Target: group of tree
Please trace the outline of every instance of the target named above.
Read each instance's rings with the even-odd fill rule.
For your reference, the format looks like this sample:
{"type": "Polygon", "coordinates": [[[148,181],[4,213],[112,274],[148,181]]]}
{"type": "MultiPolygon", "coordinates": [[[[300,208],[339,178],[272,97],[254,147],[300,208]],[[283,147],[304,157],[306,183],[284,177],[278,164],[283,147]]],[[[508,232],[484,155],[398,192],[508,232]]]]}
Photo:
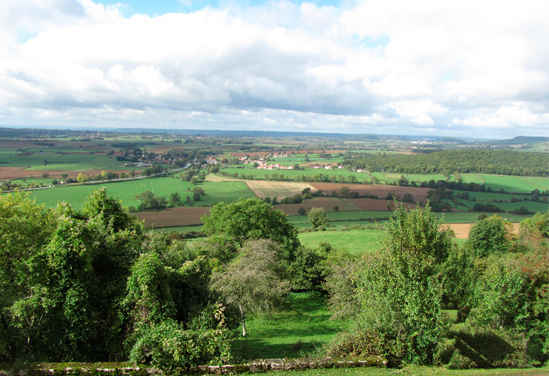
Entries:
{"type": "Polygon", "coordinates": [[[365,169],[370,171],[404,173],[431,174],[443,174],[448,176],[455,173],[482,173],[527,176],[549,176],[549,155],[545,153],[528,153],[506,150],[476,149],[457,149],[410,155],[400,154],[364,154],[345,160],[344,165],[354,169],[365,169]]]}
{"type": "Polygon", "coordinates": [[[178,192],[173,192],[168,197],[156,196],[152,191],[146,191],[136,196],[139,203],[137,207],[130,207],[130,211],[135,212],[135,211],[154,210],[162,210],[168,208],[186,206],[184,205],[190,206],[194,202],[200,201],[206,193],[201,187],[194,187],[189,195],[187,195],[184,201],[182,197],[178,192]]]}
{"type": "Polygon", "coordinates": [[[142,223],[125,211],[119,202],[108,197],[103,189],[93,193],[80,211],[61,203],[56,209],[47,209],[20,193],[0,196],[0,362],[25,361],[87,361],[130,360],[140,364],[150,364],[170,372],[213,361],[226,362],[230,359],[232,330],[245,321],[247,314],[270,309],[283,299],[290,289],[290,267],[295,264],[300,246],[295,228],[288,223],[285,215],[258,199],[213,206],[211,215],[204,218],[205,230],[209,237],[196,242],[191,246],[162,234],[144,233],[142,223]]]}
{"type": "MultiPolygon", "coordinates": [[[[332,345],[329,353],[336,356],[382,356],[393,366],[406,362],[425,364],[448,364],[453,367],[525,366],[541,364],[549,358],[549,257],[549,213],[536,215],[522,223],[520,237],[514,238],[508,231],[509,225],[499,217],[485,217],[472,230],[468,245],[457,247],[450,231],[443,229],[429,207],[412,210],[398,208],[388,226],[388,239],[382,251],[360,257],[339,251],[325,244],[314,250],[301,246],[295,229],[284,214],[262,200],[250,199],[215,205],[203,220],[206,237],[189,244],[160,233],[145,233],[142,224],[102,190],[93,193],[80,211],[62,203],[55,209],[46,209],[20,193],[0,196],[0,363],[18,360],[43,361],[82,361],[129,360],[141,364],[151,364],[171,374],[205,362],[228,362],[231,358],[231,341],[239,325],[242,335],[247,335],[246,320],[252,314],[271,310],[283,303],[289,291],[314,290],[327,294],[333,314],[352,319],[352,330],[332,345]],[[450,324],[445,309],[457,310],[459,324],[450,324]],[[485,351],[496,345],[497,351],[485,351]]],[[[326,217],[322,210],[310,210],[311,223],[320,230],[325,224],[326,217]]]]}
{"type": "Polygon", "coordinates": [[[451,368],[525,367],[543,365],[549,358],[549,213],[535,215],[521,223],[520,236],[512,236],[509,223],[497,216],[485,217],[472,228],[468,242],[460,248],[453,242],[451,231],[443,228],[428,207],[413,210],[397,209],[388,226],[388,238],[381,252],[360,257],[353,257],[333,266],[325,284],[330,297],[330,306],[336,316],[350,318],[354,323],[352,330],[340,337],[331,347],[330,354],[337,356],[381,356],[394,366],[404,363],[445,365],[451,368]],[[457,310],[457,321],[453,324],[444,310],[457,310]]]}

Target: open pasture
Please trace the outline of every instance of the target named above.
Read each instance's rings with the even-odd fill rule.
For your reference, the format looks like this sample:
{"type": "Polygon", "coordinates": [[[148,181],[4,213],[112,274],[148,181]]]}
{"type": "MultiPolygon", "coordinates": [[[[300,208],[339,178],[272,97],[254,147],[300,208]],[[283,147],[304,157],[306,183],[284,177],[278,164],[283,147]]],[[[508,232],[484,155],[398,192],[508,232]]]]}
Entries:
{"type": "Polygon", "coordinates": [[[97,170],[116,170],[124,168],[123,164],[112,157],[102,153],[97,153],[93,151],[55,151],[48,148],[43,150],[19,152],[13,149],[0,151],[0,167],[19,167],[30,170],[35,170],[44,171],[51,170],[74,171],[97,170]]]}
{"type": "Polygon", "coordinates": [[[354,175],[357,182],[369,182],[370,180],[369,175],[362,173],[358,173],[345,169],[306,168],[298,170],[291,170],[275,169],[271,170],[263,169],[258,169],[250,167],[230,167],[228,168],[223,168],[220,172],[233,176],[237,173],[239,178],[263,180],[276,180],[299,181],[313,180],[322,175],[327,178],[332,177],[335,179],[345,179],[345,181],[349,181],[354,175]]]}
{"type": "MultiPolygon", "coordinates": [[[[436,181],[443,180],[448,180],[446,176],[439,174],[408,174],[373,172],[356,172],[346,169],[337,169],[307,168],[300,170],[284,170],[276,169],[272,170],[258,169],[250,167],[230,167],[222,169],[222,172],[231,175],[238,174],[238,178],[268,180],[307,181],[322,179],[326,179],[338,182],[342,180],[349,181],[353,178],[355,183],[372,183],[375,177],[375,181],[382,183],[396,183],[402,175],[410,182],[415,182],[419,183],[432,180],[436,181]]],[[[543,191],[549,190],[549,178],[545,177],[527,176],[515,176],[488,174],[461,174],[464,183],[469,183],[486,184],[491,190],[510,193],[514,192],[519,193],[528,193],[535,189],[543,191]]],[[[414,188],[412,187],[394,187],[397,188],[414,188]]],[[[455,178],[451,175],[450,182],[455,178]]]]}
{"type": "MultiPolygon", "coordinates": [[[[167,197],[170,193],[178,192],[184,201],[187,196],[192,196],[192,191],[194,187],[191,183],[172,177],[160,177],[120,182],[73,186],[55,187],[51,189],[31,192],[31,196],[39,202],[49,207],[55,207],[59,201],[66,201],[76,208],[81,208],[85,200],[93,191],[104,188],[108,191],[109,195],[122,201],[123,205],[127,207],[139,205],[136,196],[148,190],[152,192],[157,196],[167,197]]],[[[208,206],[223,201],[228,202],[255,196],[248,188],[244,182],[224,182],[216,183],[206,182],[199,185],[206,193],[199,202],[193,202],[192,206],[208,206]]]]}
{"type": "Polygon", "coordinates": [[[339,230],[333,232],[332,230],[300,233],[299,238],[302,244],[311,248],[315,248],[323,243],[327,243],[333,246],[334,248],[348,252],[352,254],[362,254],[377,251],[382,245],[382,243],[386,236],[386,232],[381,228],[363,229],[343,231],[339,230]]]}
{"type": "Polygon", "coordinates": [[[503,190],[505,192],[509,192],[528,193],[535,189],[543,191],[549,190],[549,178],[545,177],[525,176],[513,176],[486,174],[462,174],[463,181],[467,183],[471,183],[485,184],[495,191],[503,190]]]}
{"type": "Polygon", "coordinates": [[[339,154],[322,154],[315,153],[309,154],[299,153],[301,154],[290,154],[286,156],[273,157],[269,159],[271,163],[277,163],[284,166],[292,166],[296,164],[300,165],[309,164],[335,164],[343,162],[343,157],[339,154]]]}

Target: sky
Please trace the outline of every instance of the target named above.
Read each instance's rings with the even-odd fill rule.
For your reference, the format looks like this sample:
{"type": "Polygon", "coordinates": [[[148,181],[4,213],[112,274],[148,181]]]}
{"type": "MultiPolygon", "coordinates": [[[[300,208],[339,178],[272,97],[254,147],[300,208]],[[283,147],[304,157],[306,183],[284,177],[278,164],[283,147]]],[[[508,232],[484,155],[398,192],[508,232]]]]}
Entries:
{"type": "Polygon", "coordinates": [[[0,126],[103,128],[157,128],[292,131],[502,138],[524,135],[549,137],[549,2],[545,0],[414,0],[319,0],[313,1],[271,0],[1,0],[0,5],[0,107],[0,126]]]}

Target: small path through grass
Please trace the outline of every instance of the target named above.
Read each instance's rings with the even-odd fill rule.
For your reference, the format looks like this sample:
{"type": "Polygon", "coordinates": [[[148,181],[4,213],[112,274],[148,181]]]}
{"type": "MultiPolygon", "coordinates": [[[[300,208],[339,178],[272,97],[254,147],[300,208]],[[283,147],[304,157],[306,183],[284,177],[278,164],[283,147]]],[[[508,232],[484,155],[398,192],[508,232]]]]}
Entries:
{"type": "Polygon", "coordinates": [[[330,320],[331,315],[326,306],[324,298],[320,294],[314,293],[291,293],[288,298],[288,306],[279,312],[268,315],[262,315],[249,320],[247,324],[249,333],[247,337],[240,337],[235,341],[233,351],[238,360],[246,361],[257,359],[296,358],[315,355],[322,351],[323,346],[330,342],[336,334],[346,328],[349,323],[339,320],[330,320]]]}

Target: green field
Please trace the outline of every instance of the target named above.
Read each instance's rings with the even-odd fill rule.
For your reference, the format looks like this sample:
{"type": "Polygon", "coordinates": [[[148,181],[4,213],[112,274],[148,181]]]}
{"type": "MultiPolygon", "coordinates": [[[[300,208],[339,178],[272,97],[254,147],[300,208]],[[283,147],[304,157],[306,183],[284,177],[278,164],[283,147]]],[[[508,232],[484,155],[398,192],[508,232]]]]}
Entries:
{"type": "Polygon", "coordinates": [[[122,163],[106,155],[80,151],[67,153],[67,151],[60,152],[52,151],[42,151],[38,150],[25,153],[21,153],[14,150],[4,150],[0,152],[0,167],[22,167],[33,170],[65,170],[70,171],[89,170],[93,169],[98,170],[115,170],[124,168],[122,163]]]}
{"type": "Polygon", "coordinates": [[[248,336],[244,338],[240,336],[234,343],[234,353],[238,360],[242,360],[282,358],[298,358],[321,354],[322,347],[329,343],[337,333],[348,327],[348,322],[340,320],[330,320],[331,315],[326,306],[323,297],[316,293],[291,293],[288,298],[288,306],[281,311],[268,315],[262,315],[251,319],[247,322],[248,336]]]}
{"type": "Polygon", "coordinates": [[[386,232],[382,229],[359,229],[361,230],[338,231],[320,231],[304,233],[299,233],[299,239],[303,245],[312,248],[316,248],[322,243],[328,243],[338,250],[343,250],[353,254],[361,254],[369,252],[374,252],[380,248],[382,242],[386,236],[386,232]]]}
{"type": "MultiPolygon", "coordinates": [[[[172,193],[176,192],[180,194],[183,199],[190,195],[194,186],[190,183],[173,177],[160,177],[131,181],[104,183],[100,184],[57,187],[47,190],[33,191],[30,196],[38,202],[43,203],[49,207],[55,207],[59,201],[64,201],[69,203],[76,208],[81,208],[87,197],[94,191],[103,188],[107,189],[108,194],[122,201],[122,204],[127,207],[132,206],[136,206],[140,203],[135,197],[143,192],[149,190],[158,196],[167,196],[172,193]]],[[[255,197],[252,191],[242,182],[220,182],[216,183],[208,182],[199,185],[206,193],[200,201],[193,203],[193,206],[208,206],[221,201],[229,202],[244,198],[255,197]]]]}
{"type": "Polygon", "coordinates": [[[318,154],[310,153],[312,154],[308,154],[308,161],[305,154],[292,154],[287,157],[273,157],[269,159],[269,163],[278,163],[284,166],[292,166],[296,164],[311,163],[327,164],[330,163],[339,163],[343,162],[343,157],[334,155],[329,157],[323,157],[318,154]]]}
{"type": "Polygon", "coordinates": [[[273,177],[277,179],[281,176],[280,175],[284,176],[284,180],[295,181],[313,180],[314,177],[321,175],[328,177],[337,177],[349,179],[354,175],[359,183],[368,182],[371,180],[366,173],[356,173],[346,169],[323,169],[305,168],[301,170],[272,170],[258,169],[250,167],[239,168],[233,167],[221,169],[221,172],[232,176],[236,173],[241,178],[245,178],[263,180],[273,180],[273,177]]]}
{"type": "MultiPolygon", "coordinates": [[[[322,169],[306,168],[302,170],[271,170],[257,169],[250,167],[239,168],[237,167],[230,167],[220,170],[224,173],[230,175],[239,174],[240,178],[269,180],[278,179],[282,176],[284,180],[299,181],[309,180],[322,181],[333,181],[337,182],[344,178],[348,182],[353,176],[356,182],[361,183],[372,183],[372,176],[376,178],[378,183],[396,183],[403,175],[409,182],[423,182],[433,180],[446,180],[446,177],[440,174],[407,174],[370,172],[354,172],[347,169],[322,169]],[[321,174],[324,180],[318,180],[321,174]]],[[[485,184],[493,190],[498,191],[502,190],[506,192],[528,193],[535,189],[542,191],[549,190],[549,178],[545,177],[513,176],[482,174],[462,174],[463,182],[470,183],[485,184]]]]}
{"type": "Polygon", "coordinates": [[[528,193],[535,189],[538,189],[542,191],[549,190],[549,178],[545,177],[515,176],[480,174],[462,174],[463,181],[467,183],[471,182],[481,184],[486,184],[491,188],[495,190],[502,190],[506,192],[511,192],[528,193]]]}

